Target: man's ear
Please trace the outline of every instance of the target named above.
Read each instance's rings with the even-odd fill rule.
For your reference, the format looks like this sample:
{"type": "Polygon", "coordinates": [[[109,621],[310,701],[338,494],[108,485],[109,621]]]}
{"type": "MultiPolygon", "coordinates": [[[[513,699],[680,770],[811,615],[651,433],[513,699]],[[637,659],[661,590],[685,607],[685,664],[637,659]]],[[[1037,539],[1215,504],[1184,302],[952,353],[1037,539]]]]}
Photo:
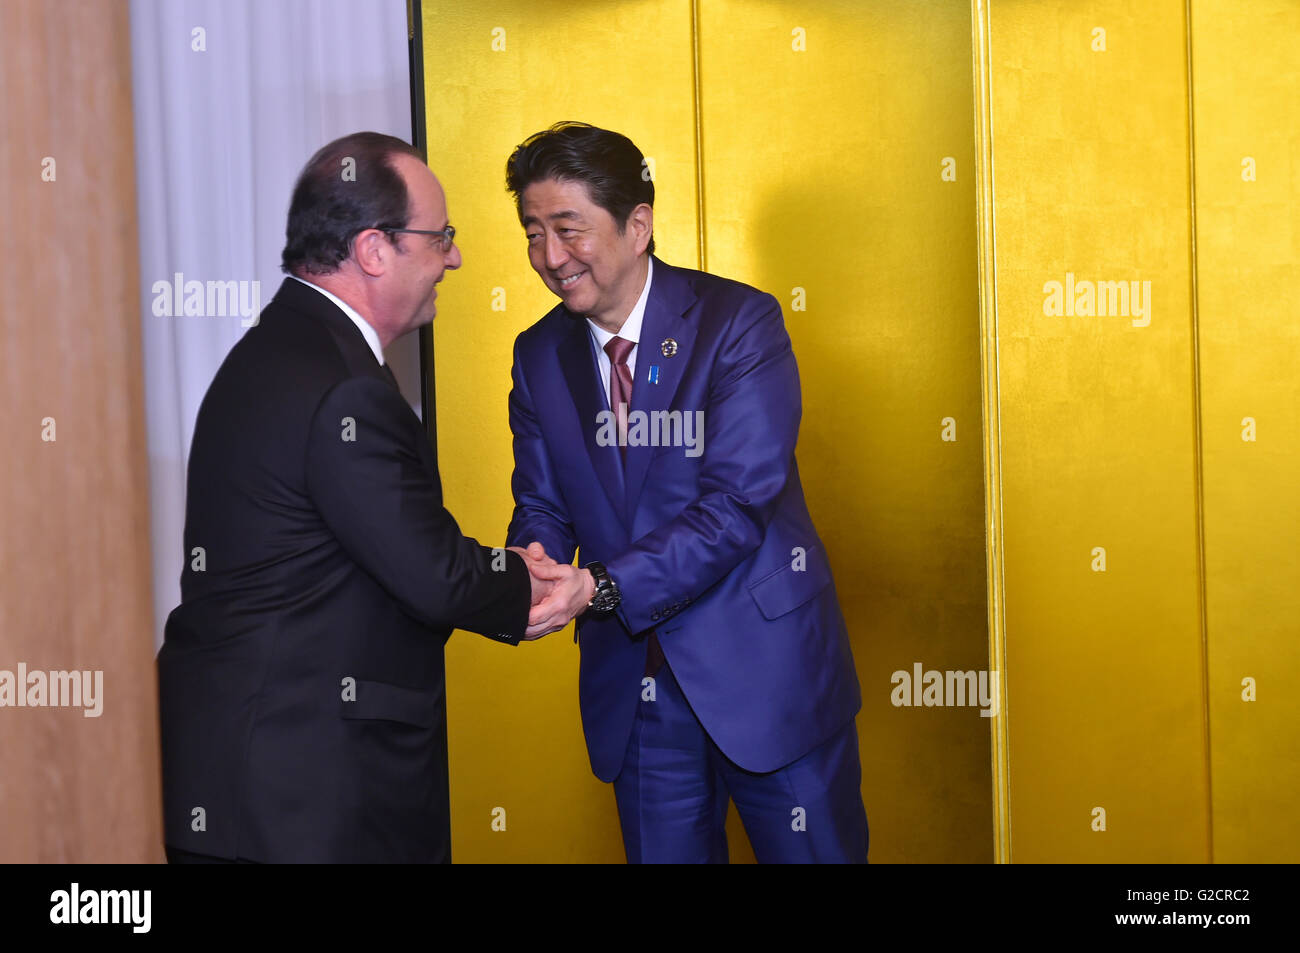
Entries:
{"type": "Polygon", "coordinates": [[[388,257],[393,251],[385,234],[377,229],[367,229],[358,233],[352,240],[352,254],[362,272],[370,277],[378,277],[384,274],[387,269],[388,257]]]}
{"type": "Polygon", "coordinates": [[[628,222],[628,228],[632,229],[637,255],[645,253],[653,234],[653,210],[651,206],[645,203],[641,203],[632,210],[628,222]]]}

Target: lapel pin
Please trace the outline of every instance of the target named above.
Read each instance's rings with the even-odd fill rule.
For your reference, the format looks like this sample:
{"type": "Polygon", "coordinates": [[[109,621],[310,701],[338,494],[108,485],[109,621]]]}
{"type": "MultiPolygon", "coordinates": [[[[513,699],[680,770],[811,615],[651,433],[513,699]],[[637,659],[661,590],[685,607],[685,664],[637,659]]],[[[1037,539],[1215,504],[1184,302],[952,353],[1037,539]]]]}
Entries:
{"type": "Polygon", "coordinates": [[[660,369],[658,365],[651,365],[649,369],[648,379],[650,384],[657,384],[659,380],[659,373],[660,369]]]}
{"type": "Polygon", "coordinates": [[[677,353],[678,345],[676,341],[671,338],[666,338],[661,345],[661,351],[664,357],[672,357],[677,353]]]}

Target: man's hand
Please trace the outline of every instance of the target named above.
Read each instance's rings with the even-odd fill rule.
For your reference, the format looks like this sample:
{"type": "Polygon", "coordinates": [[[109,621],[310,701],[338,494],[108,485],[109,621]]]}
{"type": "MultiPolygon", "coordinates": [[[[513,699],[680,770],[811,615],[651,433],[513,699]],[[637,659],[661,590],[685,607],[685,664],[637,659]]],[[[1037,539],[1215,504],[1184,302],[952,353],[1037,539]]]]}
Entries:
{"type": "Polygon", "coordinates": [[[557,566],[556,562],[545,553],[544,548],[540,542],[534,541],[526,549],[518,547],[506,547],[522,557],[529,571],[531,587],[530,607],[535,607],[555,589],[555,583],[552,578],[539,576],[534,570],[539,567],[547,568],[557,566]]]}
{"type": "Polygon", "coordinates": [[[529,563],[530,573],[551,584],[552,590],[541,602],[533,606],[524,639],[532,640],[563,628],[586,609],[595,592],[595,582],[589,571],[568,565],[561,565],[552,560],[545,562],[535,560],[529,563]]]}

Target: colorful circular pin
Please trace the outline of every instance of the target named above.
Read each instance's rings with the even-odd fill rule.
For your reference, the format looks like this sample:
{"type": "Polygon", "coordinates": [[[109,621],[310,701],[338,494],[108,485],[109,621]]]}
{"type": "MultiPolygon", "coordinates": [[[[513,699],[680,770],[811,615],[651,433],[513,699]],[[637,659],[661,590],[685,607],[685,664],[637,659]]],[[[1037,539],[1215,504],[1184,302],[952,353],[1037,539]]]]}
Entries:
{"type": "Polygon", "coordinates": [[[666,338],[661,345],[661,352],[666,357],[672,357],[677,353],[678,345],[676,341],[671,338],[666,338]]]}

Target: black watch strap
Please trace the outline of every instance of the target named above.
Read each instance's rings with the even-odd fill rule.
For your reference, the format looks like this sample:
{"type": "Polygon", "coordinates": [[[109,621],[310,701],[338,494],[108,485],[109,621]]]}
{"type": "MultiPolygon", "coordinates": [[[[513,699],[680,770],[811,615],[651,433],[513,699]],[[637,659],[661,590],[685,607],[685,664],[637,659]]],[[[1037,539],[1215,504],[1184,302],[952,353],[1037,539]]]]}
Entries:
{"type": "Polygon", "coordinates": [[[592,574],[596,589],[587,607],[596,612],[609,612],[616,608],[621,603],[621,593],[618,586],[610,576],[604,564],[594,561],[583,567],[592,574]]]}

